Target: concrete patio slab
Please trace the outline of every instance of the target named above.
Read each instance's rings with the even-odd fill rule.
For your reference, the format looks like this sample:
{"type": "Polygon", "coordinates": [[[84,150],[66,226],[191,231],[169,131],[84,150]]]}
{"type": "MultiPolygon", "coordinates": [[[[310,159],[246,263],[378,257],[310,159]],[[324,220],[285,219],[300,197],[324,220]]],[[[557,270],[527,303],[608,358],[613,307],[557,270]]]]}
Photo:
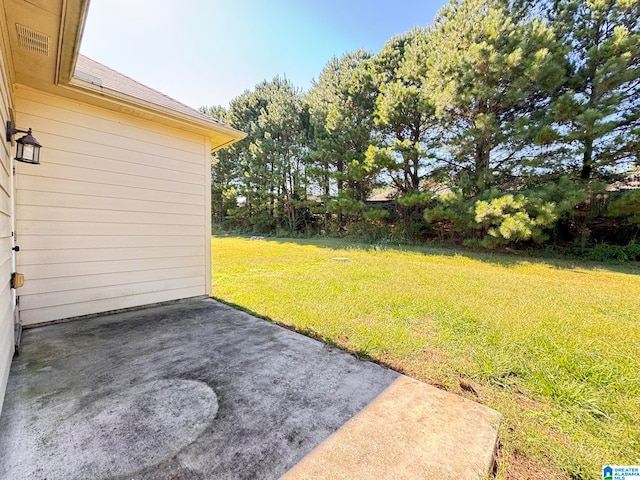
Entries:
{"type": "Polygon", "coordinates": [[[329,478],[422,478],[483,479],[490,469],[500,415],[493,410],[413,380],[206,298],[26,330],[20,355],[14,359],[0,424],[0,479],[224,479],[329,478]]]}
{"type": "Polygon", "coordinates": [[[497,429],[501,418],[495,411],[461,397],[453,395],[402,375],[397,379],[369,405],[307,456],[284,476],[282,480],[307,479],[349,479],[353,480],[378,479],[483,479],[488,475],[494,462],[497,429]]]}

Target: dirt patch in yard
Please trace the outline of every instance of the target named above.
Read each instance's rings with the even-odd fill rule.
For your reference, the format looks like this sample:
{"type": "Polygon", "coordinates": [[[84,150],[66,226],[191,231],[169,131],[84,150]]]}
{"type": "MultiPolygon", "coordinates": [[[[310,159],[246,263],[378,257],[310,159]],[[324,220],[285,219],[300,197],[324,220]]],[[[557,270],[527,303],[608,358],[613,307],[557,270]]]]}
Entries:
{"type": "Polygon", "coordinates": [[[506,467],[505,478],[508,480],[531,480],[535,479],[556,480],[571,480],[567,473],[540,462],[530,459],[518,454],[513,454],[506,457],[506,467]]]}

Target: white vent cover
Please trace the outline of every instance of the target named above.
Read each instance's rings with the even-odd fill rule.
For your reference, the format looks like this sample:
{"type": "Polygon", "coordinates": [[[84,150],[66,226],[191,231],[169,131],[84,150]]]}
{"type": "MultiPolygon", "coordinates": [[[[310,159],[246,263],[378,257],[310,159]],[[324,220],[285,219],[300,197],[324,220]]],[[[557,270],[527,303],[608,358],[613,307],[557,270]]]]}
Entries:
{"type": "Polygon", "coordinates": [[[41,33],[19,24],[16,24],[19,43],[20,46],[32,52],[47,56],[49,56],[49,37],[45,34],[41,33]]]}

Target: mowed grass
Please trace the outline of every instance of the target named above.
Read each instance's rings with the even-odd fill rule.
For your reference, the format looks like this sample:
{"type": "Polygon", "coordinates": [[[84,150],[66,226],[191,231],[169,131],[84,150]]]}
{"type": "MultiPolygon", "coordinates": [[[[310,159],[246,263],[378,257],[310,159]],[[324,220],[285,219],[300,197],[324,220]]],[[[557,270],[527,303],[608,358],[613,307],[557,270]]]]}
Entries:
{"type": "Polygon", "coordinates": [[[504,415],[498,476],[502,478],[600,478],[602,464],[640,465],[640,267],[612,267],[591,263],[534,260],[508,256],[462,253],[446,250],[396,249],[353,245],[337,240],[258,240],[226,237],[212,239],[213,265],[213,296],[387,365],[410,376],[473,399],[499,410],[504,415]]]}

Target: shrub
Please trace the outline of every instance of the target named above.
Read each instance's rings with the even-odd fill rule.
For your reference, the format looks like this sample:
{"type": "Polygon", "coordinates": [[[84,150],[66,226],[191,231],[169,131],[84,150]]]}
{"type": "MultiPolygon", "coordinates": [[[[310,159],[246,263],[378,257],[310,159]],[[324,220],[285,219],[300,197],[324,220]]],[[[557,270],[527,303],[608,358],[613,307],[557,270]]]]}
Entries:
{"type": "Polygon", "coordinates": [[[418,191],[409,193],[398,198],[397,203],[402,207],[407,208],[416,207],[420,207],[424,208],[433,200],[434,196],[433,192],[427,191],[418,191]]]}
{"type": "Polygon", "coordinates": [[[274,219],[272,215],[267,211],[260,211],[251,216],[249,220],[250,220],[251,227],[254,232],[259,233],[265,234],[274,232],[276,227],[274,219]]]}
{"type": "Polygon", "coordinates": [[[424,218],[428,222],[449,221],[453,232],[462,235],[467,243],[472,239],[478,239],[483,246],[490,248],[499,245],[505,245],[529,240],[540,243],[547,239],[546,231],[553,226],[558,217],[556,202],[544,200],[542,195],[520,193],[516,194],[501,192],[493,188],[474,198],[465,199],[460,191],[450,193],[441,197],[435,207],[425,210],[424,218]]]}
{"type": "Polygon", "coordinates": [[[640,190],[635,190],[626,192],[625,192],[619,197],[613,200],[610,205],[607,216],[622,218],[627,217],[631,223],[640,224],[640,190]]]}
{"type": "Polygon", "coordinates": [[[633,243],[624,247],[624,251],[629,260],[636,261],[640,261],[640,244],[637,244],[633,243]]]}
{"type": "Polygon", "coordinates": [[[449,233],[453,236],[456,234],[466,237],[472,237],[476,235],[473,215],[470,209],[473,201],[465,199],[461,190],[456,190],[445,194],[438,198],[436,205],[430,208],[426,208],[423,215],[424,219],[428,224],[445,223],[451,226],[449,233]]]}
{"type": "Polygon", "coordinates": [[[606,262],[609,261],[615,261],[619,262],[628,261],[629,259],[625,251],[625,247],[605,244],[599,244],[588,250],[586,257],[589,260],[606,262]]]}
{"type": "Polygon", "coordinates": [[[344,215],[353,220],[357,219],[366,209],[366,203],[345,197],[341,197],[335,199],[328,203],[328,210],[331,212],[344,215]]]}
{"type": "Polygon", "coordinates": [[[362,220],[351,225],[349,233],[367,240],[379,240],[388,239],[390,235],[390,228],[387,222],[390,216],[389,212],[383,209],[377,208],[373,208],[366,211],[362,214],[362,220]]]}
{"type": "MultiPolygon", "coordinates": [[[[446,231],[453,237],[462,237],[463,242],[483,245],[490,248],[499,245],[506,245],[521,242],[530,242],[541,243],[549,239],[549,234],[557,231],[558,220],[562,219],[565,224],[575,225],[579,207],[589,196],[587,188],[567,178],[562,177],[555,181],[531,189],[516,191],[501,191],[495,188],[487,190],[477,196],[468,198],[464,197],[462,190],[453,191],[434,200],[435,205],[425,209],[424,218],[427,223],[433,225],[439,224],[447,227],[440,230],[443,235],[446,231]]],[[[574,229],[581,234],[589,232],[584,225],[574,229]]],[[[588,188],[600,188],[600,185],[592,185],[588,188]]]]}
{"type": "Polygon", "coordinates": [[[486,229],[488,236],[484,237],[482,243],[488,247],[531,240],[537,243],[543,243],[548,237],[545,233],[545,229],[550,228],[557,218],[555,202],[546,202],[538,198],[528,198],[521,194],[516,195],[507,194],[498,196],[488,201],[478,200],[474,205],[475,220],[476,224],[486,229]]]}
{"type": "Polygon", "coordinates": [[[625,246],[614,245],[604,244],[598,244],[591,248],[574,247],[566,250],[567,254],[583,258],[594,261],[605,262],[615,262],[640,261],[640,244],[633,243],[625,246]]]}

